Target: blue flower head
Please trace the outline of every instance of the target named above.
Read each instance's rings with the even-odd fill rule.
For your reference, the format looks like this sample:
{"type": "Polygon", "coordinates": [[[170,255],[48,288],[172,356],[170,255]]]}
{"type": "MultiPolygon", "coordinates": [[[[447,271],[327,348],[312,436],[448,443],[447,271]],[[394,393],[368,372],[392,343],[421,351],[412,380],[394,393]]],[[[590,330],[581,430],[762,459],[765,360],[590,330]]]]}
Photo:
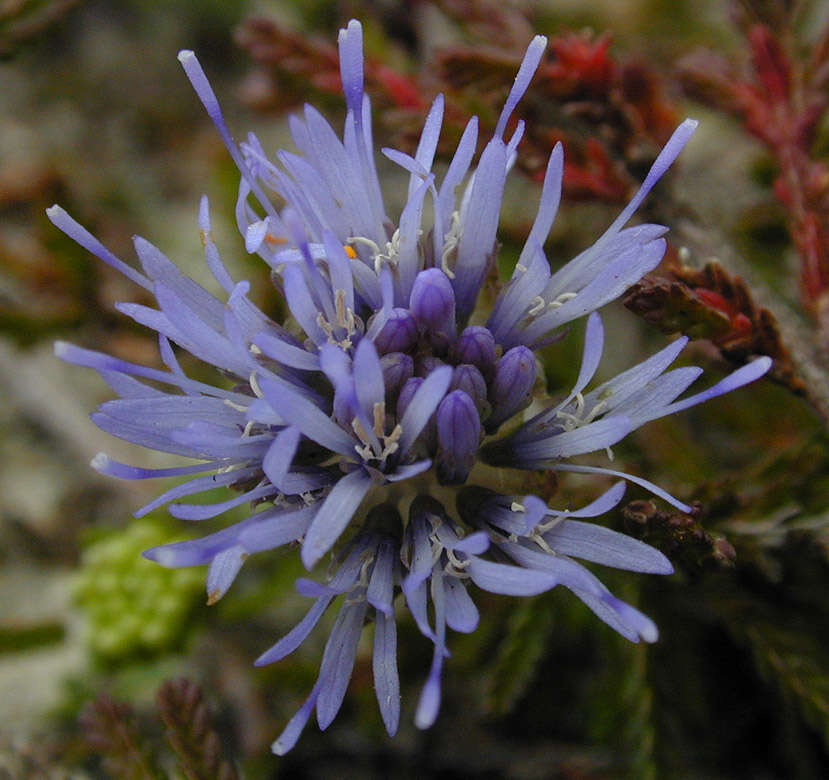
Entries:
{"type": "Polygon", "coordinates": [[[373,671],[380,712],[390,735],[398,728],[400,706],[395,620],[404,602],[421,632],[434,643],[433,661],[414,718],[420,728],[430,727],[439,713],[441,668],[448,653],[448,631],[471,632],[479,622],[474,590],[525,597],[565,585],[607,624],[632,641],[655,641],[658,631],[649,618],[614,596],[577,559],[639,572],[671,574],[671,563],[654,548],[589,521],[620,502],[626,480],[643,486],[681,510],[689,507],[641,477],[570,462],[572,456],[607,450],[644,422],[670,414],[752,381],[769,370],[769,358],[758,358],[707,390],[676,400],[702,371],[692,366],[668,370],[687,340],[681,338],[637,366],[588,391],[603,350],[604,334],[598,310],[659,264],[665,250],[664,226],[625,225],[691,136],[697,123],[688,119],[677,128],[629,204],[594,244],[553,273],[542,248],[559,206],[563,160],[560,143],[551,152],[535,219],[514,270],[489,312],[477,309],[482,285],[495,263],[497,230],[505,179],[516,158],[523,121],[505,138],[511,117],[546,49],[541,36],[531,41],[491,138],[473,167],[478,137],[478,119],[471,118],[442,177],[432,170],[445,105],[439,95],[429,112],[414,156],[387,148],[381,153],[409,173],[407,201],[399,216],[386,214],[372,140],[370,101],[363,91],[362,26],[353,20],[339,37],[342,82],[348,109],[342,139],[311,105],[289,122],[297,152],[279,151],[271,161],[255,135],[236,145],[195,54],[183,51],[178,58],[242,174],[235,214],[246,249],[267,263],[291,313],[288,322],[276,323],[249,301],[249,283],[232,279],[213,242],[207,200],[200,202],[199,225],[208,266],[224,292],[222,301],[188,278],[158,249],[140,237],[134,240],[141,271],[119,260],[57,205],[47,210],[51,220],[72,238],[155,296],[159,308],[119,303],[119,311],[157,332],[164,372],[63,343],[55,345],[60,358],[97,370],[119,398],[102,405],[92,418],[104,431],[147,448],[180,455],[191,464],[155,470],[121,464],[100,453],[91,464],[102,473],[128,479],[174,476],[187,478],[135,513],[141,515],[166,503],[175,517],[198,522],[244,504],[254,507],[247,518],[206,537],[148,549],[144,555],[166,567],[207,566],[208,601],[213,604],[228,590],[248,555],[286,545],[297,546],[309,571],[327,555],[333,558],[325,583],[300,578],[296,590],[313,601],[304,619],[258,659],[258,665],[280,660],[300,645],[336,600],[340,609],[324,651],[317,683],[273,747],[280,754],[292,748],[314,709],[321,729],[333,720],[342,704],[364,626],[373,624],[373,671]],[[508,469],[598,472],[623,479],[586,507],[565,512],[532,495],[504,495],[491,477],[508,469]],[[555,403],[538,390],[536,349],[555,340],[564,325],[588,314],[582,364],[575,386],[555,403]],[[216,385],[190,379],[180,367],[172,344],[218,369],[216,385]],[[216,504],[186,504],[186,497],[219,486],[234,488],[228,499],[216,504]]]}

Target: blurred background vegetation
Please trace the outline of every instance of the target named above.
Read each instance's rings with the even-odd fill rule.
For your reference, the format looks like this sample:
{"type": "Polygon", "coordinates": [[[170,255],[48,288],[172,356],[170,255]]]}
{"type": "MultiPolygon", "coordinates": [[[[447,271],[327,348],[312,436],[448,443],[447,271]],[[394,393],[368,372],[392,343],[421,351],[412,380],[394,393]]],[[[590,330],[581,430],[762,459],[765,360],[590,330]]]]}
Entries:
{"type": "MultiPolygon", "coordinates": [[[[0,0],[0,778],[382,778],[819,778],[829,776],[829,172],[829,7],[820,1],[560,0],[552,2],[335,0],[177,3],[172,0],[0,0]],[[389,740],[375,707],[368,649],[360,655],[342,713],[324,735],[310,725],[294,752],[278,760],[268,747],[313,684],[326,633],[319,630],[290,660],[256,670],[251,661],[301,617],[308,604],[292,590],[300,565],[291,552],[256,556],[222,602],[206,608],[199,569],[170,572],[140,558],[139,551],[192,532],[162,512],[137,522],[130,514],[162,487],[100,478],[87,465],[98,450],[147,466],[154,458],[99,432],[86,417],[107,391],[95,375],[57,362],[51,344],[57,337],[157,366],[155,338],[115,312],[113,303],[146,295],[52,228],[43,211],[57,201],[123,259],[132,258],[131,235],[144,235],[209,288],[196,222],[199,195],[210,195],[216,239],[235,275],[250,277],[258,304],[280,312],[262,264],[245,253],[233,221],[237,174],[174,56],[181,47],[196,50],[237,137],[253,128],[270,151],[288,143],[286,113],[311,100],[338,123],[344,114],[336,72],[336,30],[354,16],[364,22],[377,143],[413,151],[426,108],[437,91],[447,94],[446,155],[471,112],[492,126],[531,34],[551,36],[549,52],[519,111],[529,127],[508,191],[500,237],[504,268],[509,268],[528,229],[546,156],[557,139],[566,143],[565,201],[546,248],[553,263],[564,261],[592,242],[631,193],[676,123],[688,114],[701,120],[700,130],[640,216],[672,226],[664,265],[605,313],[615,339],[602,370],[611,375],[681,331],[696,338],[686,355],[715,376],[759,353],[775,357],[774,377],[677,417],[649,424],[617,449],[618,462],[698,506],[694,516],[675,514],[633,489],[624,508],[601,520],[646,540],[672,557],[678,572],[670,578],[601,574],[611,588],[655,618],[662,637],[652,648],[627,644],[564,592],[522,601],[479,594],[483,623],[473,635],[453,635],[442,712],[434,730],[419,733],[410,723],[431,650],[411,622],[401,622],[400,661],[404,700],[401,733],[389,740]]],[[[553,395],[575,378],[582,333],[579,326],[544,356],[553,395]]],[[[558,485],[558,506],[597,495],[599,483],[572,479],[558,485]]],[[[399,175],[380,164],[390,205],[399,175]]]]}

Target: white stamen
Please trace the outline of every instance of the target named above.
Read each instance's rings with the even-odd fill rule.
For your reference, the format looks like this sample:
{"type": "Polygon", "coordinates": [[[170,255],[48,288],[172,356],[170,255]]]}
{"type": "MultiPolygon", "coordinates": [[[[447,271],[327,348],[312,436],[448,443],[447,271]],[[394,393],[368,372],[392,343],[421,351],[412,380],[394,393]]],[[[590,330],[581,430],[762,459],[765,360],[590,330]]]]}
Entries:
{"type": "Polygon", "coordinates": [[[357,331],[357,320],[352,309],[346,306],[346,295],[344,290],[339,289],[335,291],[336,326],[328,322],[322,312],[317,313],[316,322],[327,336],[329,342],[346,350],[353,345],[353,337],[357,331]],[[337,338],[334,332],[338,329],[344,330],[346,335],[342,338],[337,338]]]}
{"type": "Polygon", "coordinates": [[[578,293],[572,292],[567,292],[561,294],[547,305],[547,309],[554,309],[558,308],[568,301],[576,297],[578,293]]]}
{"type": "Polygon", "coordinates": [[[540,533],[536,530],[529,534],[527,538],[531,539],[534,542],[543,550],[548,554],[556,556],[557,554],[549,545],[543,538],[540,533]]]}
{"type": "Polygon", "coordinates": [[[449,266],[449,259],[451,255],[456,249],[459,243],[461,237],[462,229],[459,212],[457,210],[452,213],[450,227],[444,237],[444,246],[441,255],[441,269],[451,281],[456,276],[449,266]]]}
{"type": "Polygon", "coordinates": [[[528,316],[534,316],[538,314],[545,309],[546,303],[542,296],[535,296],[531,301],[531,306],[528,312],[528,316]]]}
{"type": "Polygon", "coordinates": [[[256,397],[261,399],[265,397],[259,385],[258,378],[255,372],[252,372],[250,375],[249,382],[250,386],[254,393],[256,397]]]}

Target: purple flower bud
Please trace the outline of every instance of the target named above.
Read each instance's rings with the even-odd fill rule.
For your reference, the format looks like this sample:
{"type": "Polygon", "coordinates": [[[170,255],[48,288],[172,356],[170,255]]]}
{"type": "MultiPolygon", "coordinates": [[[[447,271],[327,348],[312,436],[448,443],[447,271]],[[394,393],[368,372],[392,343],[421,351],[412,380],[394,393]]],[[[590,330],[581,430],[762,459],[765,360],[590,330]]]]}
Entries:
{"type": "Polygon", "coordinates": [[[494,337],[488,329],[482,326],[468,326],[459,336],[457,341],[452,350],[452,356],[455,362],[475,365],[487,381],[491,381],[494,374],[496,358],[496,346],[494,337]]]}
{"type": "Polygon", "coordinates": [[[439,268],[429,268],[418,273],[413,285],[410,297],[410,310],[421,329],[431,337],[438,334],[452,338],[455,334],[455,300],[453,288],[447,276],[439,268]]]}
{"type": "Polygon", "coordinates": [[[417,358],[415,366],[415,374],[420,377],[424,378],[437,368],[441,366],[446,365],[444,361],[432,355],[427,355],[417,358]]]}
{"type": "Polygon", "coordinates": [[[489,399],[493,410],[487,421],[486,428],[488,433],[492,433],[506,420],[526,406],[530,400],[530,396],[536,377],[536,364],[533,352],[527,346],[516,346],[506,352],[496,364],[495,376],[490,390],[489,399]]]}
{"type": "Polygon", "coordinates": [[[407,380],[402,387],[400,391],[396,407],[396,411],[398,419],[402,418],[409,404],[417,390],[425,379],[418,377],[414,377],[407,380]]]}
{"type": "Polygon", "coordinates": [[[392,352],[381,357],[380,361],[386,393],[387,404],[396,400],[403,385],[414,375],[414,363],[411,357],[400,352],[392,352]]]}
{"type": "MultiPolygon", "coordinates": [[[[419,388],[424,381],[424,378],[415,376],[407,380],[400,391],[397,403],[396,409],[398,420],[402,418],[412,399],[419,388]]],[[[437,445],[437,438],[435,418],[435,414],[432,415],[426,424],[418,437],[417,441],[421,443],[429,454],[434,451],[437,445]]]]}
{"type": "Polygon", "coordinates": [[[464,364],[455,367],[449,390],[461,390],[472,398],[479,415],[482,419],[489,415],[490,407],[487,398],[487,387],[483,375],[474,365],[464,364]]]}
{"type": "Polygon", "coordinates": [[[408,310],[401,308],[392,308],[388,319],[374,341],[378,354],[382,355],[393,352],[406,352],[413,348],[417,342],[418,334],[417,322],[408,310]]]}
{"type": "Polygon", "coordinates": [[[436,461],[436,468],[438,479],[441,484],[459,484],[465,481],[474,462],[482,431],[480,419],[472,398],[461,390],[454,390],[443,399],[438,407],[436,418],[439,449],[436,461]]]}

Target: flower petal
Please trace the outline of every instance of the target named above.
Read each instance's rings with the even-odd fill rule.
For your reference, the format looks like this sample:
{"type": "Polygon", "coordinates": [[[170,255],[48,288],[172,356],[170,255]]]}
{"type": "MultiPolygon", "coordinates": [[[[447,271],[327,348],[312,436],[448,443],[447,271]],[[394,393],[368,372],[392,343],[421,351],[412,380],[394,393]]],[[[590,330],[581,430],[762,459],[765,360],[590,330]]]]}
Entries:
{"type": "Polygon", "coordinates": [[[324,501],[311,524],[302,547],[301,555],[303,564],[310,570],[314,565],[334,544],[342,532],[351,521],[354,513],[372,486],[372,479],[363,470],[356,470],[338,480],[324,501]]]}

